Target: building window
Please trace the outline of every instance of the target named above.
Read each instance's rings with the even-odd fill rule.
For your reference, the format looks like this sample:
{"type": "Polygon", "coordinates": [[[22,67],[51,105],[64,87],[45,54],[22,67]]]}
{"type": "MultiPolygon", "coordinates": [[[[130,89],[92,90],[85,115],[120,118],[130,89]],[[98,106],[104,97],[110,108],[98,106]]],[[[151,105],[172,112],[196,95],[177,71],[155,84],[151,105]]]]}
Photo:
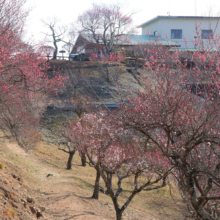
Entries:
{"type": "Polygon", "coordinates": [[[213,31],[211,30],[202,30],[202,39],[212,39],[213,37],[213,31]]]}
{"type": "Polygon", "coordinates": [[[171,29],[171,39],[182,39],[182,30],[180,29],[171,29]]]}

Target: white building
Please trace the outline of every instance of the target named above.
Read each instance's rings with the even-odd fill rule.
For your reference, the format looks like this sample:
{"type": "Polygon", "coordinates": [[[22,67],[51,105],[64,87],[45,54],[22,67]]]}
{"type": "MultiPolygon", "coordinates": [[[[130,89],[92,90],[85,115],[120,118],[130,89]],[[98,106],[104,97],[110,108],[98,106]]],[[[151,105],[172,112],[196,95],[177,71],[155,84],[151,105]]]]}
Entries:
{"type": "Polygon", "coordinates": [[[208,17],[186,16],[158,16],[140,25],[142,29],[142,35],[155,35],[168,40],[173,41],[179,44],[180,48],[197,49],[203,45],[207,48],[208,47],[212,48],[214,47],[212,43],[209,42],[213,42],[213,38],[215,39],[220,33],[220,17],[208,17]],[[187,46],[185,43],[186,40],[187,46]]]}

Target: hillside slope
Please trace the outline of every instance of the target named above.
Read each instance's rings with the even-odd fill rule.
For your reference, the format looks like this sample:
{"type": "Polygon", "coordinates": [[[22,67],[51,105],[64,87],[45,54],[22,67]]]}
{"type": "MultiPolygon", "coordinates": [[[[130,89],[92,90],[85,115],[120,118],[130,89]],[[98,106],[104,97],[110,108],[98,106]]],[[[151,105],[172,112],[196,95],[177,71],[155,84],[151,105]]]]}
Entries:
{"type": "MultiPolygon", "coordinates": [[[[95,177],[95,170],[91,167],[82,167],[80,164],[80,157],[75,155],[73,161],[73,167],[70,171],[65,169],[68,155],[57,149],[57,146],[41,141],[36,148],[26,152],[15,143],[2,136],[0,139],[0,220],[17,219],[28,220],[34,219],[63,220],[74,219],[78,220],[82,219],[89,220],[106,220],[115,219],[115,211],[109,196],[101,193],[99,200],[95,200],[91,199],[95,177]]],[[[72,79],[71,84],[66,83],[67,88],[59,89],[58,95],[52,96],[50,100],[58,100],[62,103],[67,101],[75,93],[77,95],[82,94],[91,97],[97,103],[121,102],[121,97],[128,96],[134,96],[140,90],[144,90],[143,79],[148,76],[147,70],[139,69],[135,72],[131,71],[132,68],[122,64],[110,67],[111,82],[107,82],[106,77],[106,71],[96,63],[88,62],[83,62],[83,67],[79,70],[79,63],[67,61],[56,61],[50,64],[54,69],[60,69],[60,73],[72,79]]],[[[123,219],[130,220],[179,220],[184,219],[187,213],[186,208],[175,186],[171,180],[172,191],[171,195],[169,187],[149,192],[143,192],[136,196],[123,214],[123,219]]],[[[120,203],[122,202],[130,192],[130,186],[128,182],[125,182],[124,189],[120,203]]],[[[105,187],[102,180],[100,186],[105,187]]],[[[50,75],[53,69],[51,68],[48,73],[50,75]]]]}
{"type": "MultiPolygon", "coordinates": [[[[69,171],[65,169],[67,156],[66,154],[58,150],[56,146],[42,142],[38,144],[37,148],[27,153],[16,144],[7,140],[2,138],[0,145],[0,163],[5,165],[5,169],[0,172],[0,213],[1,219],[20,219],[24,220],[37,219],[37,211],[44,215],[39,219],[54,219],[61,220],[74,219],[78,220],[83,219],[94,220],[115,219],[115,214],[113,206],[109,196],[100,193],[100,200],[92,200],[91,197],[93,190],[93,185],[95,177],[95,173],[93,168],[80,166],[80,158],[76,154],[74,158],[73,169],[69,171]],[[28,198],[33,199],[33,202],[27,202],[28,198]],[[33,209],[37,210],[34,213],[33,209]]],[[[136,196],[133,201],[124,214],[124,219],[131,220],[146,220],[165,219],[170,220],[183,219],[186,212],[186,208],[176,190],[173,187],[172,197],[169,192],[169,187],[149,192],[144,192],[136,196]]],[[[103,181],[101,184],[104,187],[103,181]]]]}
{"type": "Polygon", "coordinates": [[[66,89],[64,88],[59,89],[58,96],[59,99],[64,100],[74,95],[78,95],[82,94],[90,97],[96,102],[120,102],[121,98],[137,94],[138,90],[143,90],[143,79],[148,76],[148,72],[142,69],[134,70],[134,68],[126,66],[124,63],[115,63],[110,65],[109,70],[110,82],[107,81],[107,77],[106,68],[99,63],[88,61],[81,64],[76,61],[67,61],[57,60],[50,63],[51,67],[48,72],[49,75],[53,76],[53,69],[57,70],[61,75],[65,75],[69,78],[66,82],[66,89]]]}

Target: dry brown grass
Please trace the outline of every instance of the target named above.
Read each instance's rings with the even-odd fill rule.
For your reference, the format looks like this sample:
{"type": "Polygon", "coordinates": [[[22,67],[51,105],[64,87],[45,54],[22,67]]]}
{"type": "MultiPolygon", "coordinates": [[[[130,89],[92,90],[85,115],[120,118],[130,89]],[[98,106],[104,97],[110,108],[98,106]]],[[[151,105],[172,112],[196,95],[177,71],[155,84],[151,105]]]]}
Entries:
{"type": "MultiPolygon", "coordinates": [[[[67,154],[58,150],[56,146],[41,141],[36,148],[28,153],[24,152],[16,143],[12,143],[7,140],[2,139],[0,151],[0,157],[1,163],[5,165],[5,172],[14,173],[22,179],[22,183],[29,186],[32,190],[34,195],[40,202],[44,203],[48,214],[52,213],[55,219],[67,219],[71,217],[75,219],[83,219],[76,216],[84,216],[84,219],[104,220],[105,219],[115,219],[115,214],[111,199],[108,195],[101,193],[98,201],[91,199],[95,177],[95,170],[89,166],[85,167],[80,166],[80,157],[76,154],[73,160],[73,167],[71,171],[65,170],[66,166],[67,154]],[[46,175],[50,173],[54,174],[50,178],[46,175]]],[[[186,208],[177,190],[173,186],[172,194],[172,198],[169,191],[169,186],[158,190],[147,192],[142,192],[135,197],[125,212],[123,219],[142,220],[165,219],[169,220],[182,219],[186,212],[186,208]]],[[[129,182],[127,180],[123,185],[124,191],[120,199],[121,204],[125,200],[131,190],[129,182]]],[[[104,186],[103,180],[100,185],[104,186]]]]}
{"type": "MultiPolygon", "coordinates": [[[[125,212],[125,216],[133,216],[133,219],[183,219],[184,214],[186,214],[186,208],[177,190],[173,184],[172,191],[172,196],[170,193],[170,187],[165,187],[161,189],[148,192],[142,192],[135,197],[129,206],[128,210],[125,212]]],[[[36,152],[43,160],[60,169],[63,174],[67,175],[66,177],[71,183],[77,187],[78,194],[82,196],[91,197],[93,190],[93,186],[95,179],[95,169],[88,166],[84,167],[80,166],[80,158],[78,154],[74,156],[73,167],[71,171],[65,170],[66,162],[67,158],[67,154],[57,150],[53,145],[49,145],[42,143],[38,147],[36,152]]],[[[93,201],[89,200],[89,205],[92,206],[92,210],[94,210],[99,213],[105,210],[104,215],[107,219],[112,213],[113,208],[111,200],[109,196],[104,194],[100,193],[100,197],[99,201],[94,201],[100,205],[93,207],[93,201]]],[[[120,200],[122,204],[130,193],[131,188],[128,180],[121,187],[126,190],[124,191],[120,200]]],[[[104,188],[104,183],[101,179],[101,184],[104,188]]]]}

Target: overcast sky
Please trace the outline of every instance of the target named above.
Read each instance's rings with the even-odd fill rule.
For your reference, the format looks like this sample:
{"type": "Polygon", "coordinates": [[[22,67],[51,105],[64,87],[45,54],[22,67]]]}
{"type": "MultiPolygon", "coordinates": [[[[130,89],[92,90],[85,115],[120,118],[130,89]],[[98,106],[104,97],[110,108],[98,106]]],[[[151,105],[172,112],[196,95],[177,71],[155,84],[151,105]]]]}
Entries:
{"type": "Polygon", "coordinates": [[[44,36],[41,32],[47,32],[41,21],[42,19],[46,20],[52,17],[58,17],[62,23],[68,25],[72,23],[76,22],[78,15],[82,13],[91,7],[93,3],[116,4],[120,4],[123,12],[127,13],[132,12],[136,12],[133,16],[134,24],[139,25],[145,22],[150,19],[159,15],[184,16],[210,16],[220,16],[220,0],[154,0],[27,0],[27,6],[33,8],[30,14],[28,21],[28,29],[29,36],[33,39],[39,40],[44,38],[44,36]]]}

